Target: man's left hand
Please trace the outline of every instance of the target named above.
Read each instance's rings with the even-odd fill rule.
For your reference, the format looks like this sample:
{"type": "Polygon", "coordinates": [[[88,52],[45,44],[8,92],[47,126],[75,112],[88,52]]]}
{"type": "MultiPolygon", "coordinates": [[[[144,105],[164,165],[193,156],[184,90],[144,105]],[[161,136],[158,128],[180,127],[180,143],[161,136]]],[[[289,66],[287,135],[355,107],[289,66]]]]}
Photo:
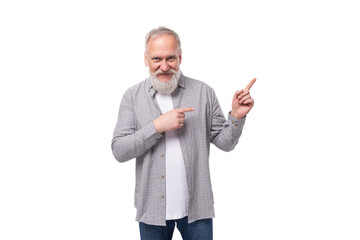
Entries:
{"type": "Polygon", "coordinates": [[[232,102],[232,107],[231,114],[234,118],[239,119],[243,118],[252,108],[254,105],[254,99],[251,98],[250,93],[250,89],[257,79],[255,78],[250,81],[250,82],[245,88],[241,90],[237,90],[234,95],[232,102]]]}

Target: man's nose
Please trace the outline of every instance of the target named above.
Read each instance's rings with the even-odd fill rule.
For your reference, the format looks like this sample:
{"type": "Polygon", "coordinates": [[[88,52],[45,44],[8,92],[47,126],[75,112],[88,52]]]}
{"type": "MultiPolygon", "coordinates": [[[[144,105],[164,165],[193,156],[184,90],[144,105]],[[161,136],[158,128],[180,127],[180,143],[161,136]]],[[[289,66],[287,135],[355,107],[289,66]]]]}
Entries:
{"type": "Polygon", "coordinates": [[[169,70],[170,68],[170,67],[167,62],[168,61],[164,60],[161,62],[160,69],[165,72],[169,70]]]}

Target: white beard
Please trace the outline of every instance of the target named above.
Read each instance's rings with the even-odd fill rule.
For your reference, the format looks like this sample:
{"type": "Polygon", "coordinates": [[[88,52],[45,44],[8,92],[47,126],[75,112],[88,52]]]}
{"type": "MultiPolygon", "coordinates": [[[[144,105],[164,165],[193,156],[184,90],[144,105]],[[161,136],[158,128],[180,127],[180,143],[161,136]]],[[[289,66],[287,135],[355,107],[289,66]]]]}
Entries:
{"type": "Polygon", "coordinates": [[[159,93],[168,94],[172,93],[177,87],[179,78],[181,73],[180,69],[177,71],[171,69],[168,71],[172,73],[172,75],[171,79],[167,82],[163,82],[158,79],[158,75],[163,73],[163,71],[159,70],[154,73],[151,73],[150,71],[150,79],[153,86],[155,90],[159,92],[159,93]]]}

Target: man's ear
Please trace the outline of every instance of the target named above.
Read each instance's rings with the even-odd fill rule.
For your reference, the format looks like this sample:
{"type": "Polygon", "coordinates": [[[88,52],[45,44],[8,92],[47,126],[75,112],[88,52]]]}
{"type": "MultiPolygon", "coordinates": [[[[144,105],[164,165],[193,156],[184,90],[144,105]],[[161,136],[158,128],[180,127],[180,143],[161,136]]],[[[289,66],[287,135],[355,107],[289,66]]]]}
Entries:
{"type": "Polygon", "coordinates": [[[181,64],[182,58],[182,51],[180,51],[179,58],[179,64],[181,64]]]}
{"type": "Polygon", "coordinates": [[[147,68],[148,66],[148,58],[146,53],[144,53],[144,61],[147,68]]]}

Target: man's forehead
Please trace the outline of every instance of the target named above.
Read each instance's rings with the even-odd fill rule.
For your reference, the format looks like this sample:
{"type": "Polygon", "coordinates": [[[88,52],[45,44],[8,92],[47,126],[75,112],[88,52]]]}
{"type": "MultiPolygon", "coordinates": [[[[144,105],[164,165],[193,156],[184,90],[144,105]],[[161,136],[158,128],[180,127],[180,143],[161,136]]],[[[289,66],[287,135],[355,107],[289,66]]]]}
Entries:
{"type": "Polygon", "coordinates": [[[178,55],[178,53],[176,51],[171,53],[166,53],[166,54],[159,52],[154,51],[154,52],[149,53],[149,56],[150,58],[155,57],[172,57],[170,56],[177,57],[178,55]]]}
{"type": "Polygon", "coordinates": [[[175,41],[177,44],[176,38],[172,35],[168,33],[163,33],[155,37],[151,37],[148,42],[148,43],[156,41],[161,41],[159,40],[166,41],[172,41],[170,42],[175,41]]]}
{"type": "Polygon", "coordinates": [[[162,35],[155,37],[157,38],[151,38],[148,43],[148,48],[152,50],[162,49],[177,48],[178,48],[178,43],[175,38],[175,37],[169,34],[160,34],[162,35]]]}

